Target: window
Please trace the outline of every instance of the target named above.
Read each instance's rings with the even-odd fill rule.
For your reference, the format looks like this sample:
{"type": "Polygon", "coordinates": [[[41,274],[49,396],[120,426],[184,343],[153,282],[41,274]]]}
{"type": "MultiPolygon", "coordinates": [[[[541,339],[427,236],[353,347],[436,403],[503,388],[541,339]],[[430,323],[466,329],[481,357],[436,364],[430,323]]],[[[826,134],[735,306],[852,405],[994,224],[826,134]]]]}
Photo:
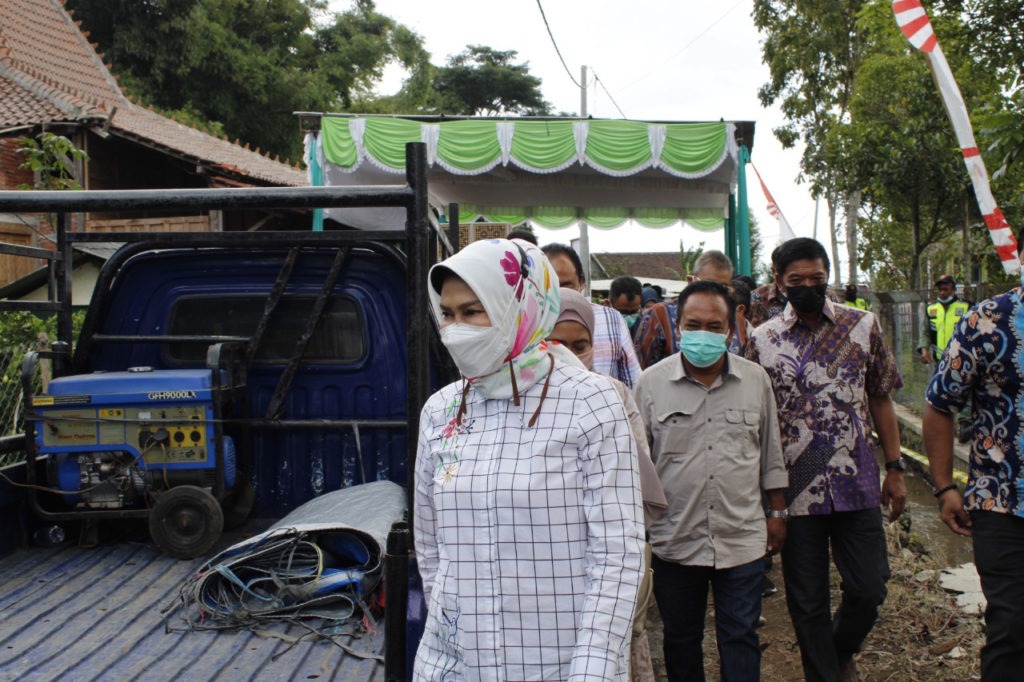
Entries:
{"type": "MultiPolygon", "coordinates": [[[[255,332],[267,301],[266,295],[229,295],[225,296],[193,296],[180,298],[172,308],[168,329],[169,335],[249,337],[255,332]]],[[[303,358],[307,363],[350,364],[361,360],[366,350],[363,317],[354,299],[334,295],[328,300],[306,348],[303,358]]],[[[317,298],[312,295],[284,295],[269,320],[256,356],[256,362],[264,364],[284,364],[292,354],[317,298]]],[[[169,345],[169,355],[173,361],[185,364],[205,364],[207,346],[195,343],[175,343],[169,345]]]]}

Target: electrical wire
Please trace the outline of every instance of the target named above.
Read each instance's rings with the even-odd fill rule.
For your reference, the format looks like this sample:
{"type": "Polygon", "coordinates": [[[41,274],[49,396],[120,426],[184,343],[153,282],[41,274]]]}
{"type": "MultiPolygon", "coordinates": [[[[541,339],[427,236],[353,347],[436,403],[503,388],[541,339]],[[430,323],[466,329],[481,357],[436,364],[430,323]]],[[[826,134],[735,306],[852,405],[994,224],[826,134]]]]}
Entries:
{"type": "Polygon", "coordinates": [[[594,75],[595,82],[599,84],[604,91],[623,119],[627,119],[628,118],[616,101],[601,79],[600,79],[595,70],[594,75]]]}
{"type": "Polygon", "coordinates": [[[292,646],[313,638],[327,639],[353,656],[382,661],[383,640],[373,610],[363,596],[376,594],[381,585],[381,561],[378,555],[366,559],[328,555],[318,544],[339,531],[331,531],[324,535],[291,529],[262,538],[251,545],[226,550],[209,560],[194,573],[180,589],[176,601],[162,609],[166,631],[250,629],[257,636],[278,638],[292,646]],[[266,627],[276,623],[297,625],[308,631],[298,636],[266,627]],[[172,626],[171,618],[176,614],[184,624],[184,628],[172,626]],[[349,637],[350,644],[339,640],[339,635],[349,637]]]}
{"type": "Polygon", "coordinates": [[[570,79],[576,87],[582,89],[581,85],[573,75],[566,62],[559,48],[552,31],[545,13],[541,0],[537,0],[537,4],[539,9],[546,29],[556,53],[562,65],[570,79]]]}
{"type": "Polygon", "coordinates": [[[40,231],[38,228],[27,221],[18,213],[8,214],[11,215],[27,227],[40,238],[48,241],[53,244],[57,244],[56,240],[40,231]]]}
{"type": "Polygon", "coordinates": [[[106,484],[106,480],[100,483],[89,487],[75,490],[65,490],[30,484],[21,483],[13,480],[0,470],[0,478],[2,478],[10,485],[14,487],[22,488],[62,495],[77,495],[94,490],[106,484]]]}
{"type": "MultiPolygon", "coordinates": [[[[661,66],[665,65],[673,60],[684,52],[698,41],[712,29],[720,23],[738,7],[742,4],[744,0],[739,0],[714,21],[681,48],[662,61],[661,66]]],[[[640,82],[651,76],[656,71],[652,70],[647,72],[624,87],[623,90],[631,88],[640,82]]]]}

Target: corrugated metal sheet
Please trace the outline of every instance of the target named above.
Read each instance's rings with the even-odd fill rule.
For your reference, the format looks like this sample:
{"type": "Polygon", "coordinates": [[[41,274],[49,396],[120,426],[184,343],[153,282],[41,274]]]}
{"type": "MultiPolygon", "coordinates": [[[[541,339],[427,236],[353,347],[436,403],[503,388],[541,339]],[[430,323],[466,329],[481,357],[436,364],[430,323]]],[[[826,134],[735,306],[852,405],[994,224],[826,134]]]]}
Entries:
{"type": "MultiPolygon", "coordinates": [[[[249,632],[167,632],[161,611],[175,600],[181,583],[202,561],[179,561],[163,555],[146,543],[119,543],[86,550],[72,546],[22,549],[0,560],[0,680],[280,680],[293,679],[359,681],[384,680],[383,664],[370,660],[359,660],[329,642],[302,642],[293,646],[276,638],[262,638],[249,632]]],[[[295,626],[288,634],[297,636],[306,631],[295,626]]]]}

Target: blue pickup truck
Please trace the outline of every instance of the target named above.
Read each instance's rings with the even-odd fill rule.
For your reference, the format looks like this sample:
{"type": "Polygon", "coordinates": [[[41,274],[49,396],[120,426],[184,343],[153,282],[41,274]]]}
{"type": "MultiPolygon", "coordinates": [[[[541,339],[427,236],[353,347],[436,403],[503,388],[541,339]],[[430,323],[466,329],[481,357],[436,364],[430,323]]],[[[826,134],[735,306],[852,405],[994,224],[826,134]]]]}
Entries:
{"type": "Polygon", "coordinates": [[[39,354],[53,361],[55,379],[43,393],[33,375],[34,354],[25,361],[26,435],[2,440],[0,450],[25,452],[24,462],[4,468],[0,492],[0,679],[225,679],[405,680],[422,626],[423,606],[407,520],[391,527],[384,564],[384,650],[380,656],[355,656],[330,641],[268,636],[260,632],[168,632],[161,611],[174,601],[182,582],[202,564],[204,555],[260,530],[303,503],[327,492],[384,479],[406,485],[413,462],[419,410],[445,366],[423,286],[430,263],[453,248],[447,235],[428,219],[423,145],[409,145],[407,184],[389,187],[97,192],[0,192],[0,212],[47,211],[60,213],[57,253],[52,255],[62,340],[70,349],[68,287],[71,245],[110,237],[66,230],[66,212],[126,209],[376,206],[406,208],[406,230],[253,233],[118,235],[126,244],[103,269],[74,349],[39,354]]]}

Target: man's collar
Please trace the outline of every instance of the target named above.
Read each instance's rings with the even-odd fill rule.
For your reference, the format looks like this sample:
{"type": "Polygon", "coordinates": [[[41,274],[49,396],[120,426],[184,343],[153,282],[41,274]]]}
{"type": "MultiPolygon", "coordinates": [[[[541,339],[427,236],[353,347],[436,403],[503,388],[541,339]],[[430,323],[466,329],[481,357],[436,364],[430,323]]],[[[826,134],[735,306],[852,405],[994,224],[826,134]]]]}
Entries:
{"type": "Polygon", "coordinates": [[[769,302],[781,303],[781,304],[785,305],[786,301],[785,297],[781,293],[777,284],[773,282],[770,285],[767,298],[769,302]]]}
{"type": "MultiPolygon", "coordinates": [[[[787,328],[791,328],[799,320],[799,316],[791,303],[787,303],[786,307],[781,314],[783,322],[787,328]]],[[[821,315],[832,323],[836,323],[836,315],[835,304],[828,298],[826,297],[821,315]]]]}
{"type": "MultiPolygon", "coordinates": [[[[669,379],[673,381],[680,381],[684,380],[697,381],[687,373],[681,352],[676,354],[679,362],[673,363],[673,368],[669,375],[669,379]]],[[[738,379],[740,378],[739,372],[731,361],[730,354],[727,350],[725,356],[725,364],[719,378],[723,379],[729,375],[738,379]]]]}

